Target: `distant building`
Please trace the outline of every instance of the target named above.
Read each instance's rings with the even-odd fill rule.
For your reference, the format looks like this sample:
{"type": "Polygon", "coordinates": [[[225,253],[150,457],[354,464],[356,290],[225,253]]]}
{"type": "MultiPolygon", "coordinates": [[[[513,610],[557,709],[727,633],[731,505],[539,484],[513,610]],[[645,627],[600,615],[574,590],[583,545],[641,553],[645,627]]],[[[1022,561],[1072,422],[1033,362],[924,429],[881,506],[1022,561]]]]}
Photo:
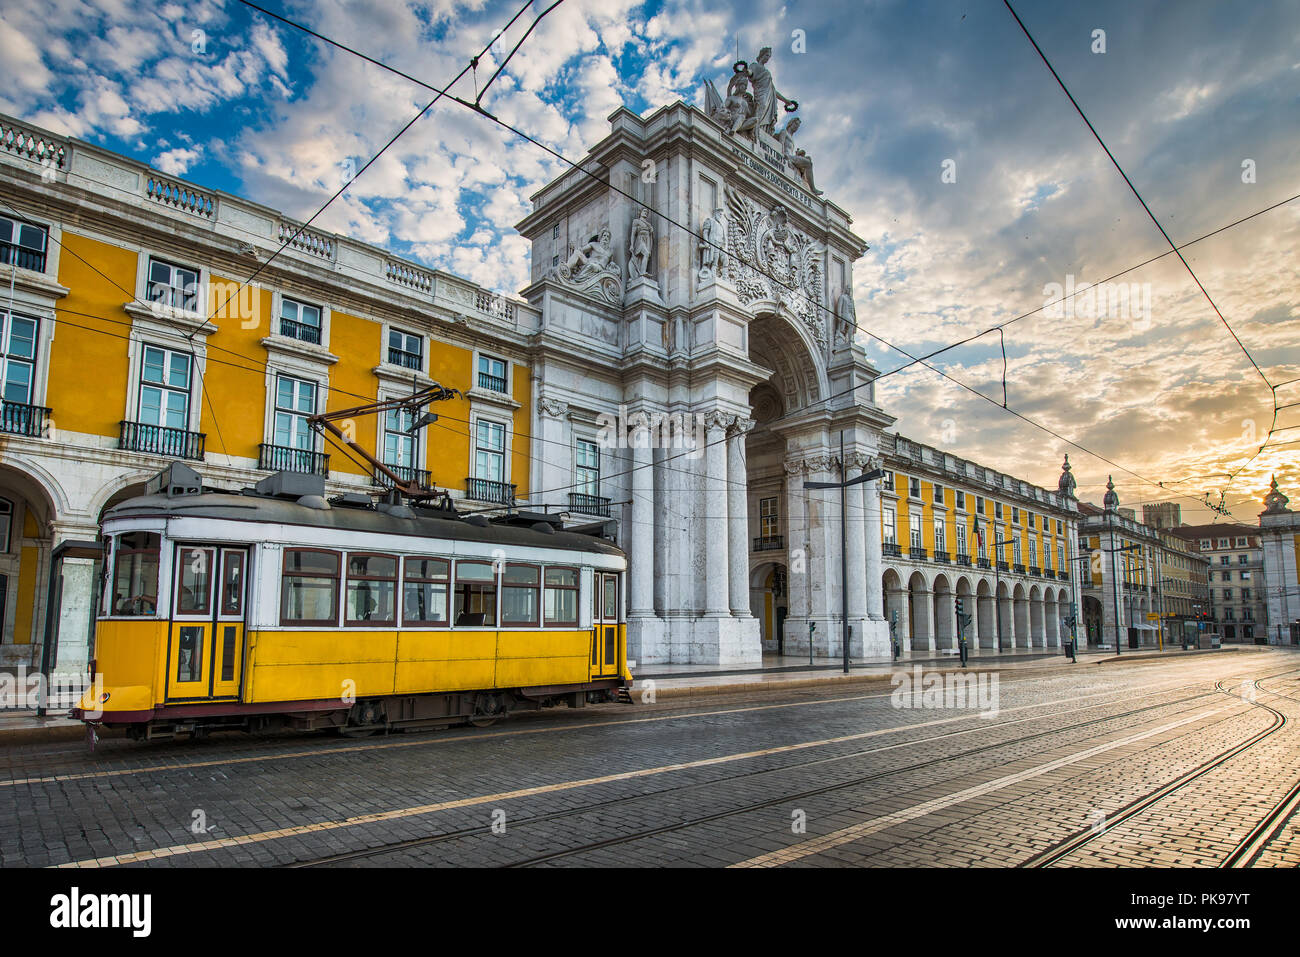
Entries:
{"type": "Polygon", "coordinates": [[[1171,530],[1136,521],[1133,509],[1120,508],[1118,495],[1111,480],[1101,508],[1089,503],[1079,503],[1079,552],[1091,554],[1090,573],[1083,578],[1083,629],[1090,645],[1113,647],[1117,639],[1129,648],[1181,642],[1197,632],[1197,615],[1210,607],[1207,591],[1209,563],[1199,550],[1171,530]]]}
{"type": "Polygon", "coordinates": [[[1143,524],[1159,529],[1172,529],[1182,524],[1181,515],[1181,506],[1174,502],[1160,502],[1143,505],[1143,524]]]}
{"type": "Polygon", "coordinates": [[[1211,616],[1211,630],[1218,633],[1228,642],[1265,643],[1267,631],[1268,613],[1264,591],[1264,561],[1258,528],[1238,523],[1225,522],[1199,525],[1183,525],[1170,530],[1172,534],[1185,541],[1208,561],[1209,612],[1211,616]]]}

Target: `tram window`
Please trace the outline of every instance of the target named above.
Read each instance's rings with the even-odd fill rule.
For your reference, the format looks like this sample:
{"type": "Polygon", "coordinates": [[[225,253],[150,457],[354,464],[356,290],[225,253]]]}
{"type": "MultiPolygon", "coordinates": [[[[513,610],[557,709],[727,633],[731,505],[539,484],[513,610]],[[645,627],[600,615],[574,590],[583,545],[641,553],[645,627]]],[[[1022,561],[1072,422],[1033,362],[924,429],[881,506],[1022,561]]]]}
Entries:
{"type": "Polygon", "coordinates": [[[546,567],[544,579],[544,606],[545,624],[549,627],[577,627],[578,590],[578,573],[576,568],[556,567],[546,567]]]}
{"type": "Polygon", "coordinates": [[[391,556],[368,554],[348,553],[348,571],[346,617],[347,624],[360,625],[379,623],[393,623],[395,619],[395,603],[397,560],[391,556]]]}
{"type": "Polygon", "coordinates": [[[462,616],[483,616],[481,624],[491,626],[496,625],[496,577],[492,562],[466,561],[457,561],[455,567],[454,615],[457,624],[468,623],[461,621],[462,616]]]}
{"type": "Polygon", "coordinates": [[[113,586],[112,614],[120,616],[151,616],[156,613],[161,535],[147,532],[130,532],[118,536],[115,558],[113,586]]]}
{"type": "Polygon", "coordinates": [[[192,548],[180,548],[178,554],[176,613],[185,615],[210,614],[211,576],[213,553],[210,549],[192,548]]]}
{"type": "Polygon", "coordinates": [[[535,626],[539,625],[540,569],[534,565],[507,564],[504,569],[502,583],[502,624],[526,625],[535,626]]]}
{"type": "Polygon", "coordinates": [[[339,554],[331,552],[305,549],[286,549],[282,585],[282,623],[317,624],[335,625],[337,621],[337,604],[339,581],[339,554]]]}
{"type": "Polygon", "coordinates": [[[227,616],[237,616],[242,614],[242,603],[244,591],[244,567],[245,555],[241,552],[231,551],[224,553],[221,592],[221,614],[227,616]]]}
{"type": "Polygon", "coordinates": [[[447,624],[450,561],[444,559],[408,557],[404,560],[403,599],[403,625],[447,624]]]}
{"type": "Polygon", "coordinates": [[[202,660],[204,628],[195,626],[179,628],[179,645],[177,659],[178,664],[176,682],[195,682],[202,679],[202,660]]]}
{"type": "Polygon", "coordinates": [[[617,621],[618,601],[618,584],[616,576],[604,576],[604,595],[603,608],[605,621],[612,622],[617,621]]]}

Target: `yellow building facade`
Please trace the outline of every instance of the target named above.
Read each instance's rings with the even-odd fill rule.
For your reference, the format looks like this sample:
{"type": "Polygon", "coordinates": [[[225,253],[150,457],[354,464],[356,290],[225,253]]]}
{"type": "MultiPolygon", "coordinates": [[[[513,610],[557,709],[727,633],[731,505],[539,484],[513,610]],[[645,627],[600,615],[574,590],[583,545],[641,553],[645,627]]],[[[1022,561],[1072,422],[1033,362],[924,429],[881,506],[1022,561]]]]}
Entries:
{"type": "Polygon", "coordinates": [[[0,316],[0,604],[0,666],[84,669],[97,569],[93,549],[104,508],[139,491],[169,460],[188,460],[215,486],[238,489],[279,470],[320,473],[332,494],[377,490],[385,480],[359,457],[332,446],[306,422],[309,416],[407,395],[436,382],[462,396],[434,407],[438,421],[414,432],[409,417],[368,415],[339,423],[344,433],[406,479],[449,491],[469,508],[510,506],[529,498],[534,384],[525,344],[540,323],[537,310],[455,276],[399,259],[378,248],[294,222],[270,208],[179,181],[125,157],[0,116],[0,316]],[[59,660],[40,661],[40,648],[49,645],[59,660]]]}

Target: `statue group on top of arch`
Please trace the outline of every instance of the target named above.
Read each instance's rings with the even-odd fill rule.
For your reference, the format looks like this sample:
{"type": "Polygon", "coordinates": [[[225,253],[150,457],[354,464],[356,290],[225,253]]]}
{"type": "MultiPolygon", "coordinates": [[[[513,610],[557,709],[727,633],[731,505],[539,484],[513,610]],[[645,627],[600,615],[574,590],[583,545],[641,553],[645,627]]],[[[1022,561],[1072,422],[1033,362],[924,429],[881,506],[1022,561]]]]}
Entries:
{"type": "Polygon", "coordinates": [[[725,99],[719,93],[712,81],[705,81],[706,112],[730,135],[743,135],[756,140],[756,130],[761,130],[780,141],[784,156],[810,191],[817,195],[823,195],[815,186],[811,159],[804,150],[796,147],[793,138],[802,123],[799,117],[791,116],[779,132],[776,127],[778,117],[777,102],[781,103],[786,113],[793,114],[798,108],[798,102],[778,92],[767,64],[771,56],[771,47],[763,47],[753,62],[739,60],[734,64],[725,99]]]}

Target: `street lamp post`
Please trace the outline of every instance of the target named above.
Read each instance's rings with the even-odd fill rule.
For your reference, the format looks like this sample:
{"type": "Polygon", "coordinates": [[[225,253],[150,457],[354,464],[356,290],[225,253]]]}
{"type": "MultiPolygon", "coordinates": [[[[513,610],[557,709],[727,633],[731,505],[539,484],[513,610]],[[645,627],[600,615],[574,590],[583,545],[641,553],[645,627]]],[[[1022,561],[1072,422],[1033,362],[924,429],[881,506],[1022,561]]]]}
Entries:
{"type": "MultiPolygon", "coordinates": [[[[847,477],[847,470],[844,452],[844,433],[840,430],[840,466],[841,478],[839,482],[804,482],[804,489],[813,490],[838,488],[840,492],[841,518],[842,614],[843,628],[843,671],[846,676],[849,672],[849,654],[848,589],[847,554],[846,489],[851,486],[880,478],[884,473],[883,469],[873,469],[850,481],[847,477]]],[[[810,661],[811,659],[811,638],[810,640],[810,661]]]]}

